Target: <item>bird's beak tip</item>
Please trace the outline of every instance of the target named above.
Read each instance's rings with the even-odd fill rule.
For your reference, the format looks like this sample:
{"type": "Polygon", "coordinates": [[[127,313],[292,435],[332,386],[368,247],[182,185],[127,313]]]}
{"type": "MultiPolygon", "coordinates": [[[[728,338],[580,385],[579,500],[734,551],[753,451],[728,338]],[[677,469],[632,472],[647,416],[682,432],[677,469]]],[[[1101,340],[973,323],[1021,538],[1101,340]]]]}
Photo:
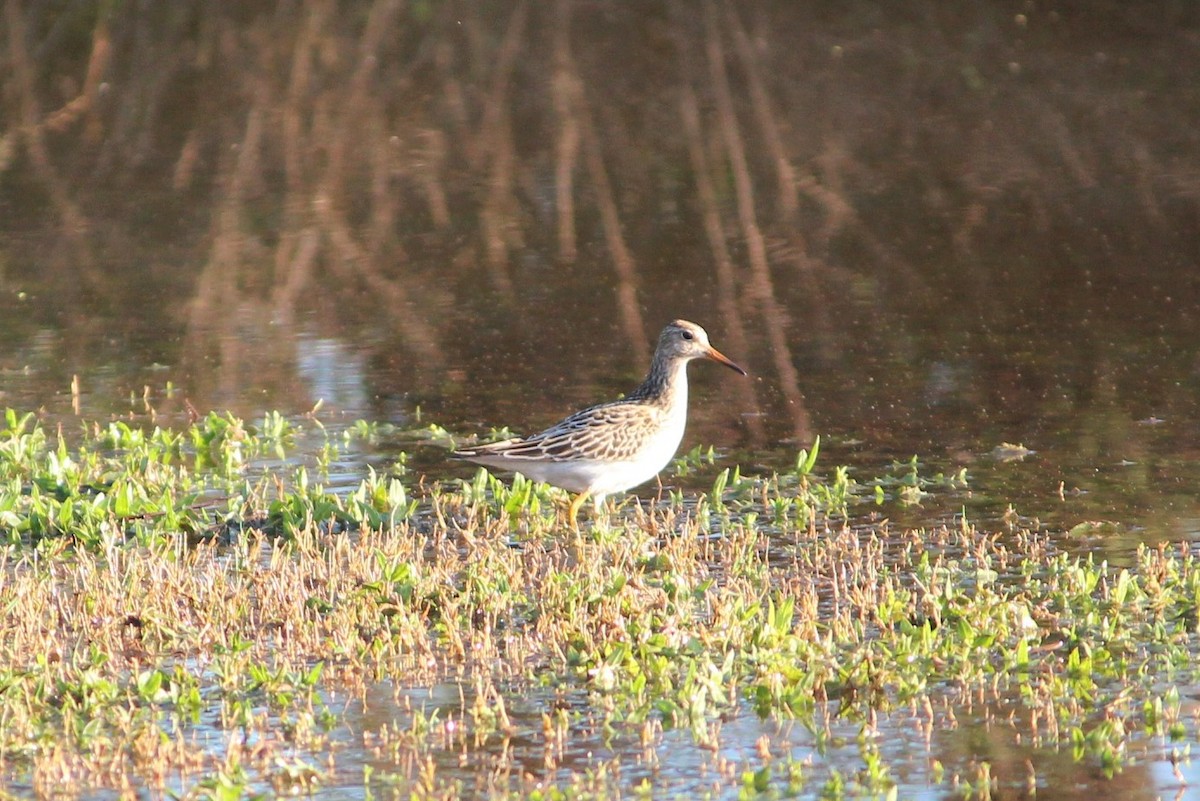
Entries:
{"type": "Polygon", "coordinates": [[[748,376],[747,372],[741,367],[727,357],[722,354],[714,348],[710,348],[708,355],[709,358],[722,364],[739,373],[743,376],[748,376]]]}

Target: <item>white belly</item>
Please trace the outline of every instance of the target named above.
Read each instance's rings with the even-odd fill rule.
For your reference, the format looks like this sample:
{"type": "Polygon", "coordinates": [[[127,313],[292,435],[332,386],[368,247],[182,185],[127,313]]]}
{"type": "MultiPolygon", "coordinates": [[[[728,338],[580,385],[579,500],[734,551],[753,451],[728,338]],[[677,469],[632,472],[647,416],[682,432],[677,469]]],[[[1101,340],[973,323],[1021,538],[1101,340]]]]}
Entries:
{"type": "Polygon", "coordinates": [[[626,490],[640,485],[654,478],[669,464],[676,454],[684,433],[686,418],[681,415],[669,425],[665,427],[641,449],[634,459],[619,463],[619,467],[613,466],[608,474],[600,478],[592,491],[597,494],[605,494],[626,490]]]}

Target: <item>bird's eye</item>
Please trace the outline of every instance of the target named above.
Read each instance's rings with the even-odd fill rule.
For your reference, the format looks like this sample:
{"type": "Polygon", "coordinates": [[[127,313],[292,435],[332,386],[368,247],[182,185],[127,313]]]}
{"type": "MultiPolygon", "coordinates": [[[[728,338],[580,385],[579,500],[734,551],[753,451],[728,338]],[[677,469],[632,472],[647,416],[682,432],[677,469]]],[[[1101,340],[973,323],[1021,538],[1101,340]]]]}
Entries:
{"type": "Polygon", "coordinates": [[[684,340],[690,341],[694,339],[693,333],[685,330],[681,332],[681,335],[684,340]]]}

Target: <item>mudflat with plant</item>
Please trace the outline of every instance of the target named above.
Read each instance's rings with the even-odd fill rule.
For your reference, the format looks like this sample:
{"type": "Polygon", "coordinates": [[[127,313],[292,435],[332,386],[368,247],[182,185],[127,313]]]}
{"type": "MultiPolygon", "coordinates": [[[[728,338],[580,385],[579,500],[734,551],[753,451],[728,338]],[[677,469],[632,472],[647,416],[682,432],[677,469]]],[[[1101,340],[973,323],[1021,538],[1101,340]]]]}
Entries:
{"type": "MultiPolygon", "coordinates": [[[[0,19],[0,797],[231,799],[296,794],[332,799],[871,798],[875,799],[1197,799],[1197,556],[1200,546],[1200,3],[937,2],[367,0],[4,2],[0,19]],[[525,435],[637,385],[665,320],[697,320],[749,376],[694,368],[692,413],[649,426],[655,446],[604,482],[559,463],[571,438],[478,436],[499,420],[525,435]],[[607,508],[448,458],[453,448],[502,468],[541,449],[544,480],[609,498],[607,508]]],[[[642,399],[667,404],[677,380],[651,382],[642,399]]]]}
{"type": "Polygon", "coordinates": [[[968,490],[969,474],[928,474],[916,460],[874,480],[822,463],[818,443],[799,453],[791,470],[746,474],[710,450],[696,449],[675,461],[660,492],[629,496],[604,518],[586,518],[576,534],[565,526],[566,493],[520,479],[501,481],[482,470],[467,478],[434,480],[407,467],[404,455],[337,492],[327,486],[330,464],[381,437],[408,440],[413,451],[451,444],[437,425],[406,432],[364,421],[339,427],[271,413],[253,424],[216,412],[190,422],[96,422],[66,431],[10,409],[0,427],[0,615],[0,769],[6,793],[62,797],[160,796],[220,799],[256,794],[350,792],[369,798],[865,797],[1013,798],[1050,793],[1067,764],[1119,789],[1128,767],[1148,761],[1169,767],[1184,790],[1198,728],[1194,699],[1178,687],[1195,684],[1200,564],[1188,546],[1139,547],[1122,565],[1106,564],[1028,522],[1016,510],[986,529],[959,515],[953,523],[914,529],[890,524],[886,512],[917,499],[968,490]],[[978,731],[970,750],[948,732],[978,731]]]}

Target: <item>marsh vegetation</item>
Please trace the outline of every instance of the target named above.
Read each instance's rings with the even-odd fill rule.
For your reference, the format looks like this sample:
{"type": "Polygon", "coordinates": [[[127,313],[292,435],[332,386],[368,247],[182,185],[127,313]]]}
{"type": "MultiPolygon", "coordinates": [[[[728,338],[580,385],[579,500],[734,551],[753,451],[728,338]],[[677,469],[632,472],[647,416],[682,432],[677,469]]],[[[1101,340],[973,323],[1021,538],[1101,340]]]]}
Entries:
{"type": "MultiPolygon", "coordinates": [[[[801,452],[788,472],[748,476],[697,451],[678,461],[672,473],[714,475],[708,491],[629,501],[580,535],[564,525],[564,493],[519,479],[508,485],[481,471],[471,479],[429,483],[398,465],[338,494],[325,489],[329,465],[344,450],[390,432],[364,422],[333,433],[314,418],[293,422],[272,414],[256,425],[214,414],[181,429],[90,423],[79,436],[48,432],[31,416],[9,412],[0,437],[4,642],[0,672],[1,750],[8,789],[57,796],[93,796],[101,788],[211,798],[355,788],[368,797],[608,798],[627,794],[870,797],[949,792],[968,797],[1009,797],[1054,788],[1064,772],[1102,776],[1117,784],[1144,763],[1174,764],[1180,788],[1197,732],[1196,708],[1178,688],[1194,682],[1200,563],[1190,548],[1139,547],[1122,566],[1109,565],[1019,524],[983,531],[961,517],[955,525],[903,530],[879,515],[921,495],[964,492],[968,477],[908,473],[905,480],[856,481],[844,469],[823,471],[816,452],[801,452]],[[319,453],[294,460],[290,448],[312,426],[324,443],[319,453]],[[963,727],[981,746],[965,752],[954,733],[963,727]]],[[[402,435],[432,444],[446,435],[435,427],[402,435]]]]}
{"type": "Polygon", "coordinates": [[[253,793],[422,798],[804,797],[1147,798],[1192,792],[1200,456],[1200,99],[1197,7],[1186,2],[1055,4],[705,2],[279,2],[65,3],[0,0],[0,406],[13,407],[0,428],[0,789],[17,795],[240,797],[253,793]],[[650,335],[676,316],[700,321],[754,380],[728,383],[697,375],[689,436],[674,466],[575,537],[564,530],[562,494],[446,461],[450,439],[537,430],[570,410],[629,391],[646,366],[650,335]]]}

